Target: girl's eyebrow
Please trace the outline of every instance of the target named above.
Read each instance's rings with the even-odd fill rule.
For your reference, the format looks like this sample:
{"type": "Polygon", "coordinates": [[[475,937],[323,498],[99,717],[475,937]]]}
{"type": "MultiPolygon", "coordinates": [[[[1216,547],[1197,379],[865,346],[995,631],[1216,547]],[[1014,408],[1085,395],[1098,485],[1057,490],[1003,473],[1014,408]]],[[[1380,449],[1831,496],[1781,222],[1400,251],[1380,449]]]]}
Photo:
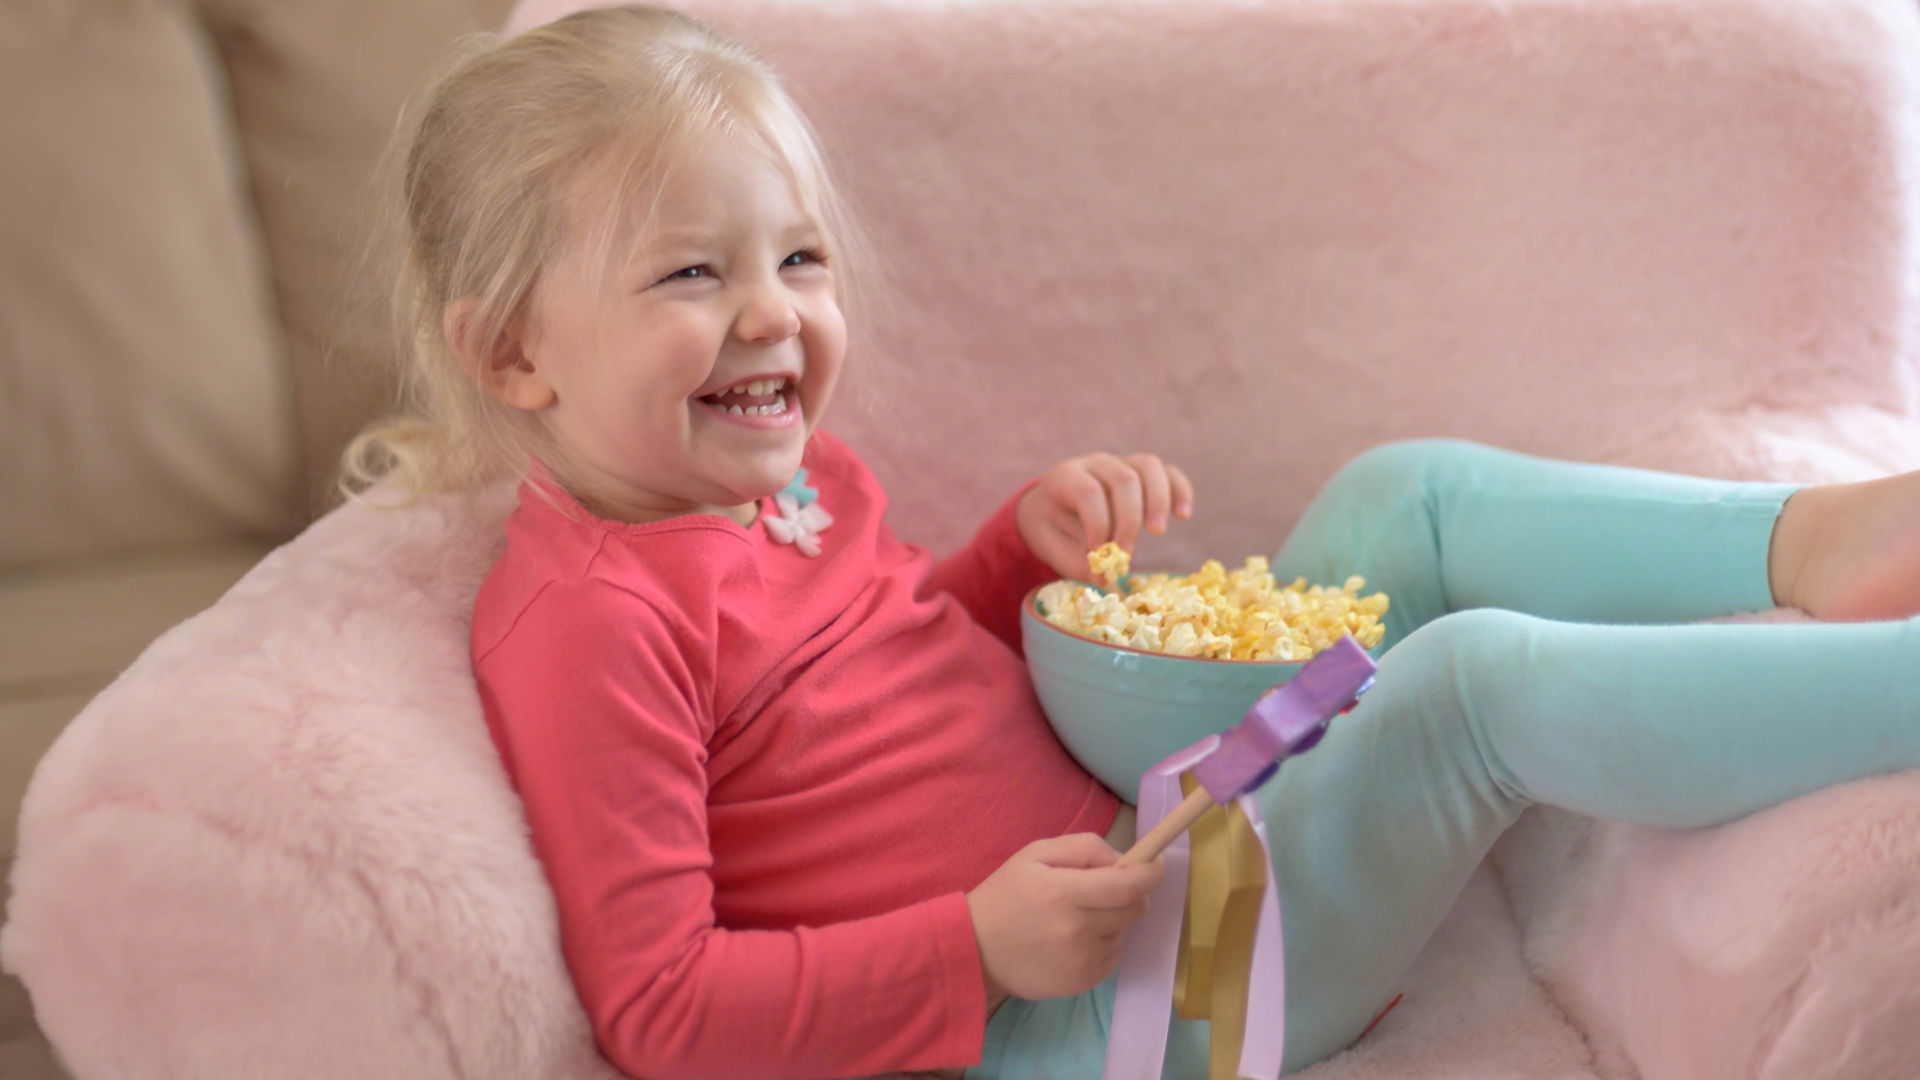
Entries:
{"type": "MultiPolygon", "coordinates": [[[[649,233],[630,252],[629,263],[678,253],[691,249],[696,250],[712,247],[723,243],[724,233],[716,230],[693,227],[672,229],[649,233]]],[[[823,241],[825,232],[818,223],[809,218],[796,220],[780,231],[782,245],[823,241]]]]}
{"type": "Polygon", "coordinates": [[[670,249],[705,246],[716,242],[718,234],[711,230],[697,229],[677,229],[647,234],[635,249],[636,256],[641,256],[670,249]]]}
{"type": "Polygon", "coordinates": [[[716,234],[708,230],[690,229],[675,229],[643,236],[621,257],[616,257],[615,263],[624,270],[652,269],[654,264],[687,258],[711,249],[717,242],[716,234]]]}

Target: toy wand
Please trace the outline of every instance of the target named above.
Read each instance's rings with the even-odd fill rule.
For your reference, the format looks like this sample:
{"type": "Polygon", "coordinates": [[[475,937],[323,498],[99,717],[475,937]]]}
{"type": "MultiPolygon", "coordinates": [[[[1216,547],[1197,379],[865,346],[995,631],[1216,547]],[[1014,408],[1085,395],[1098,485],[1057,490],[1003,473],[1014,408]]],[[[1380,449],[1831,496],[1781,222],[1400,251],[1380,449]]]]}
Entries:
{"type": "Polygon", "coordinates": [[[1271,689],[1252,705],[1238,725],[1219,736],[1218,748],[1190,770],[1198,786],[1117,861],[1121,864],[1150,862],[1209,809],[1252,791],[1272,777],[1286,758],[1306,752],[1319,743],[1334,717],[1348,711],[1374,682],[1375,663],[1351,636],[1345,636],[1304,665],[1292,679],[1271,689]]]}

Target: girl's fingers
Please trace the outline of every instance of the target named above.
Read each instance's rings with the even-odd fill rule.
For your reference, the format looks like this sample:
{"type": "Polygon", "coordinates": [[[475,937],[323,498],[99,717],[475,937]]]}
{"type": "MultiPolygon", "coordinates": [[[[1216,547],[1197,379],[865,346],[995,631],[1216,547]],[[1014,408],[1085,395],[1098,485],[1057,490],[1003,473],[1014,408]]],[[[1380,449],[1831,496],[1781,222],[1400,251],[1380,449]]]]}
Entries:
{"type": "Polygon", "coordinates": [[[1167,465],[1166,469],[1169,482],[1173,516],[1181,520],[1187,520],[1192,516],[1194,495],[1191,482],[1183,471],[1176,466],[1167,465]]]}
{"type": "Polygon", "coordinates": [[[1034,552],[1035,556],[1066,579],[1092,581],[1092,570],[1087,558],[1087,551],[1078,535],[1069,530],[1077,526],[1073,520],[1066,520],[1067,514],[1063,511],[1063,520],[1046,528],[1044,536],[1038,539],[1034,552]]]}
{"type": "Polygon", "coordinates": [[[1158,886],[1164,874],[1164,864],[1157,862],[1146,864],[1132,864],[1084,870],[1076,876],[1070,885],[1072,904],[1085,911],[1128,911],[1143,903],[1158,886]]]}
{"type": "Polygon", "coordinates": [[[1112,540],[1131,553],[1142,531],[1158,534],[1165,532],[1172,519],[1184,520],[1192,516],[1193,488],[1184,471],[1163,462],[1156,454],[1136,453],[1123,458],[1109,453],[1096,453],[1062,463],[1047,478],[1040,493],[1046,499],[1042,517],[1024,528],[1037,534],[1041,519],[1061,538],[1057,551],[1050,535],[1037,555],[1066,577],[1086,578],[1092,572],[1085,564],[1085,554],[1112,540]]]}
{"type": "Polygon", "coordinates": [[[1155,455],[1142,453],[1128,456],[1126,460],[1138,476],[1142,487],[1144,528],[1150,533],[1158,535],[1166,531],[1172,507],[1171,480],[1168,467],[1155,455]]]}
{"type": "Polygon", "coordinates": [[[1111,533],[1113,526],[1107,486],[1090,467],[1081,471],[1071,496],[1073,512],[1078,516],[1084,553],[1100,546],[1111,533]]]}
{"type": "Polygon", "coordinates": [[[1125,908],[1113,909],[1089,910],[1080,916],[1085,927],[1101,941],[1100,951],[1105,952],[1107,939],[1112,938],[1116,943],[1123,938],[1126,931],[1147,914],[1148,906],[1145,901],[1125,908]]]}
{"type": "Polygon", "coordinates": [[[1101,836],[1088,832],[1067,834],[1031,843],[1029,847],[1037,860],[1051,867],[1067,869],[1096,869],[1112,867],[1120,856],[1101,836]]]}
{"type": "Polygon", "coordinates": [[[1141,476],[1133,465],[1109,454],[1098,454],[1088,459],[1088,468],[1103,486],[1111,517],[1111,531],[1102,531],[1095,539],[1095,547],[1109,539],[1131,552],[1143,524],[1143,490],[1141,476]]]}

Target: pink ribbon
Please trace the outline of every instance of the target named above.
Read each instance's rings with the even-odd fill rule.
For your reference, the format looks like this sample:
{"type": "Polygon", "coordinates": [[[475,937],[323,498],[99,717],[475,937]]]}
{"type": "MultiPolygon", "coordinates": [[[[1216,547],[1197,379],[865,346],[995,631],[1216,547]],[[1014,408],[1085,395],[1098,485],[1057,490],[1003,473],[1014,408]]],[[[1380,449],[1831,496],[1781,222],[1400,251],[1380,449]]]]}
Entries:
{"type": "MultiPolygon", "coordinates": [[[[1116,1000],[1103,1076],[1105,1080],[1159,1080],[1165,1052],[1191,853],[1188,837],[1184,832],[1165,850],[1166,876],[1151,898],[1149,913],[1129,931],[1118,970],[1116,1000]]],[[[1270,858],[1255,936],[1247,999],[1247,1021],[1237,1075],[1252,1080],[1277,1080],[1284,1047],[1285,983],[1283,937],[1277,892],[1270,858]]],[[[1143,835],[1183,800],[1179,776],[1217,752],[1223,740],[1212,735],[1162,760],[1142,777],[1138,795],[1138,832],[1143,835]]],[[[1235,797],[1265,851],[1270,849],[1256,799],[1244,794],[1235,797]]]]}

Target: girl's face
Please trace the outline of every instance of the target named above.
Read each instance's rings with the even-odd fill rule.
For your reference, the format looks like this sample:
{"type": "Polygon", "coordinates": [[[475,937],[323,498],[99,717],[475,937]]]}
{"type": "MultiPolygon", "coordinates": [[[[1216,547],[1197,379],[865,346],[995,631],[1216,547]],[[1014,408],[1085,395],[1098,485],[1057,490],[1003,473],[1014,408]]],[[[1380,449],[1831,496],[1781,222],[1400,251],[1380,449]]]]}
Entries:
{"type": "Polygon", "coordinates": [[[741,139],[717,139],[672,172],[651,208],[634,208],[649,225],[608,264],[599,262],[592,244],[576,243],[538,284],[519,343],[523,376],[537,380],[536,412],[583,476],[595,512],[621,520],[650,521],[687,513],[719,513],[746,525],[754,519],[754,501],[785,488],[799,468],[803,446],[831,397],[844,357],[847,336],[820,227],[802,207],[786,171],[758,146],[741,139]]]}

